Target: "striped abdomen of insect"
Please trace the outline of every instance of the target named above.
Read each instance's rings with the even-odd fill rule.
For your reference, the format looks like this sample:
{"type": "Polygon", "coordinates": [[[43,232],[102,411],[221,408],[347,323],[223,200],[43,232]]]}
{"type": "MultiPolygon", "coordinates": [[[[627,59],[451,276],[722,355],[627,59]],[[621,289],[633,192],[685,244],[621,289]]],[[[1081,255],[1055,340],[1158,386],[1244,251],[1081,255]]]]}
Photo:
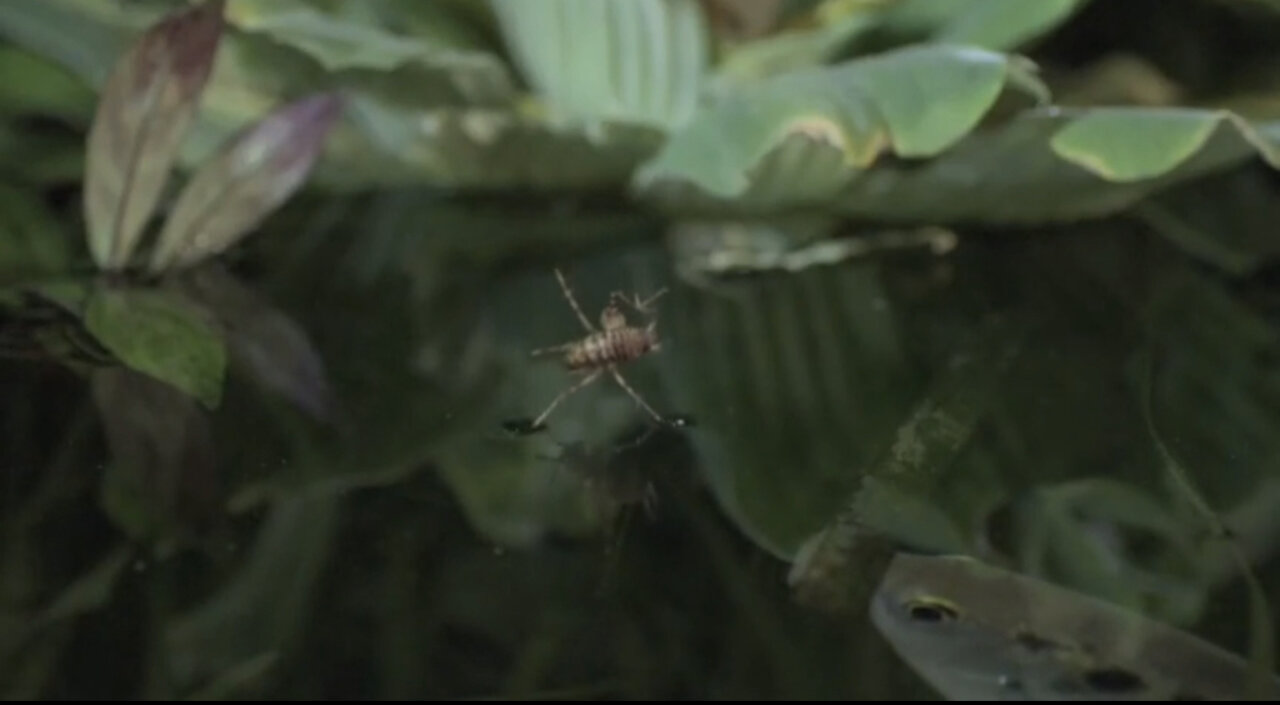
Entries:
{"type": "Polygon", "coordinates": [[[656,331],[652,326],[644,327],[626,326],[592,333],[581,340],[567,347],[564,352],[563,363],[571,370],[580,370],[606,367],[610,365],[621,364],[637,359],[660,347],[656,331]]]}

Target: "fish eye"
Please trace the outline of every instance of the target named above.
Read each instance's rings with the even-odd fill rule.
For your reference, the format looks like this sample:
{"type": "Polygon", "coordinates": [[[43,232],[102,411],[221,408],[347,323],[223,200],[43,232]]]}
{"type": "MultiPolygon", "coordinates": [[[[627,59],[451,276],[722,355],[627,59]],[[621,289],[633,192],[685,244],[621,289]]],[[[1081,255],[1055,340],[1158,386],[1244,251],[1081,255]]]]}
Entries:
{"type": "Polygon", "coordinates": [[[905,606],[909,616],[914,622],[937,623],[953,621],[959,617],[959,613],[955,606],[943,600],[928,598],[920,598],[907,602],[905,606]]]}

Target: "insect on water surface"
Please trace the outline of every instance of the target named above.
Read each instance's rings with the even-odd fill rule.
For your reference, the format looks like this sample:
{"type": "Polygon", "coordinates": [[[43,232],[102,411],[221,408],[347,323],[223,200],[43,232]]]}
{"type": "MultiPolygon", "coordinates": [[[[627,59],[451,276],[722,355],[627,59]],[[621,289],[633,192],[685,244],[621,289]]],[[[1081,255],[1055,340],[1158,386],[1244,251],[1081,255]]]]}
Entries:
{"type": "Polygon", "coordinates": [[[686,417],[662,417],[626,380],[617,367],[661,349],[653,303],[666,292],[665,287],[643,301],[638,295],[629,298],[620,292],[613,292],[608,303],[600,314],[600,329],[596,328],[585,315],[562,272],[557,267],[555,274],[563,294],[586,331],[586,335],[578,340],[532,351],[534,357],[559,356],[566,369],[583,376],[554,398],[545,410],[530,422],[509,422],[508,427],[526,434],[543,430],[547,418],[564,400],[607,374],[657,422],[675,426],[685,426],[689,423],[686,417]],[[642,325],[632,325],[627,319],[624,306],[647,318],[642,325]]]}

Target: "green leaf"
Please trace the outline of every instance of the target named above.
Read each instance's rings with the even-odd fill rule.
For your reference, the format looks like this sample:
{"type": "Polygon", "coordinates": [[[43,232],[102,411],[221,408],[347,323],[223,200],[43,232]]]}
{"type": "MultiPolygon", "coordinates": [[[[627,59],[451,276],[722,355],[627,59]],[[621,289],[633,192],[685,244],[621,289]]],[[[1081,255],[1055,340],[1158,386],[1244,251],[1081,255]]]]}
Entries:
{"type": "Polygon", "coordinates": [[[158,201],[183,138],[194,117],[211,68],[223,27],[221,0],[215,0],[172,15],[150,28],[115,66],[103,92],[88,139],[84,196],[90,251],[100,267],[116,270],[126,266],[158,201]]]}
{"type": "Polygon", "coordinates": [[[95,292],[89,301],[85,315],[85,325],[103,346],[130,368],[171,385],[213,408],[220,403],[226,362],[226,349],[221,335],[203,319],[203,314],[174,296],[155,291],[103,288],[95,292]]]}
{"type": "Polygon", "coordinates": [[[932,42],[974,45],[995,50],[1008,50],[1016,48],[1060,25],[1085,4],[1085,0],[982,0],[975,2],[948,0],[904,0],[890,6],[880,19],[882,29],[887,32],[915,35],[932,42]]]}
{"type": "Polygon", "coordinates": [[[341,112],[341,102],[336,95],[324,94],[302,99],[281,108],[244,132],[197,172],[180,195],[153,251],[150,266],[153,272],[190,266],[210,256],[221,253],[245,235],[301,187],[323,147],[326,134],[341,112]]]}
{"type": "Polygon", "coordinates": [[[651,128],[622,124],[600,124],[591,132],[552,123],[512,111],[478,108],[474,109],[417,110],[401,108],[367,97],[352,98],[347,113],[364,137],[351,143],[354,166],[332,178],[350,177],[353,169],[362,169],[363,183],[409,183],[468,188],[595,189],[624,187],[636,165],[652,154],[660,144],[660,134],[651,128]]]}
{"type": "Polygon", "coordinates": [[[0,3],[0,35],[16,45],[61,64],[93,86],[102,86],[112,67],[112,59],[125,49],[132,37],[154,19],[155,10],[124,3],[103,3],[96,0],[52,0],[38,3],[0,3]]]}
{"type": "Polygon", "coordinates": [[[1084,4],[1084,0],[982,0],[975,2],[948,0],[901,0],[890,2],[846,3],[837,0],[820,4],[800,26],[732,47],[716,67],[716,77],[736,81],[755,79],[823,64],[839,51],[860,53],[859,40],[874,36],[877,48],[923,43],[965,45],[1000,51],[1012,50],[1063,23],[1084,4]]]}
{"type": "MultiPolygon", "coordinates": [[[[1041,223],[1104,216],[1121,210],[1156,192],[1236,165],[1258,154],[1261,144],[1265,156],[1274,149],[1276,126],[1272,124],[1245,127],[1235,120],[1221,120],[1202,148],[1164,173],[1145,180],[1117,182],[1068,161],[1050,145],[1055,135],[1089,110],[1041,109],[1024,112],[1005,124],[975,132],[948,151],[926,162],[908,165],[883,163],[858,175],[835,200],[837,210],[852,216],[900,222],[977,222],[1007,224],[1041,223]]],[[[785,203],[786,192],[761,190],[742,197],[744,202],[757,197],[785,203]]],[[[1110,161],[1106,154],[1081,152],[1100,162],[1110,161]]],[[[778,184],[781,177],[774,175],[769,183],[778,184]]]]}
{"type": "Polygon", "coordinates": [[[577,121],[614,120],[663,127],[681,126],[688,119],[697,104],[708,60],[707,27],[697,0],[630,0],[626,2],[600,2],[596,0],[490,0],[505,41],[528,82],[551,103],[554,115],[577,121]]]}
{"type": "Polygon", "coordinates": [[[722,81],[745,83],[769,76],[807,68],[825,63],[843,46],[856,36],[875,27],[877,16],[870,12],[857,12],[824,22],[818,17],[819,23],[816,27],[784,31],[730,48],[715,68],[715,77],[722,81]]]}
{"type": "Polygon", "coordinates": [[[92,113],[93,93],[64,68],[32,53],[13,46],[0,47],[0,111],[16,114],[40,114],[57,116],[77,124],[83,124],[92,113]]]}
{"type": "Polygon", "coordinates": [[[33,191],[0,184],[0,283],[28,281],[35,278],[65,272],[70,260],[68,233],[59,221],[44,207],[41,194],[33,191]]]}
{"type": "Polygon", "coordinates": [[[668,182],[689,183],[721,199],[740,196],[759,180],[767,158],[782,150],[779,162],[790,157],[806,170],[792,175],[795,193],[776,198],[780,202],[832,197],[839,188],[887,152],[903,157],[931,157],[956,143],[973,129],[1009,86],[1025,90],[1038,87],[1025,62],[999,54],[969,48],[928,46],[893,52],[832,67],[781,76],[735,92],[694,117],[691,123],[673,136],[656,157],[642,167],[634,183],[645,190],[668,182]],[[820,165],[806,164],[781,148],[794,142],[811,147],[820,165]]]}
{"type": "Polygon", "coordinates": [[[350,16],[340,16],[319,11],[313,5],[295,0],[233,0],[228,6],[228,22],[243,31],[264,36],[301,52],[317,62],[328,72],[358,72],[365,77],[396,72],[402,78],[400,91],[421,91],[424,83],[445,82],[471,102],[492,102],[509,97],[513,90],[506,68],[497,57],[485,51],[448,45],[424,36],[394,34],[375,25],[358,21],[350,16]],[[411,69],[410,73],[400,74],[399,69],[411,69]]]}
{"type": "Polygon", "coordinates": [[[1214,135],[1223,129],[1231,129],[1258,149],[1259,154],[1273,166],[1280,167],[1280,141],[1262,137],[1243,119],[1229,112],[1183,109],[1115,108],[1094,110],[1080,116],[1054,135],[1051,145],[1056,154],[1110,181],[1120,182],[1139,181],[1163,175],[1173,170],[1204,149],[1214,135]]]}
{"type": "Polygon", "coordinates": [[[35,133],[19,121],[0,123],[0,163],[8,165],[22,183],[37,186],[54,186],[79,185],[83,180],[85,168],[83,143],[68,132],[35,133]]]}

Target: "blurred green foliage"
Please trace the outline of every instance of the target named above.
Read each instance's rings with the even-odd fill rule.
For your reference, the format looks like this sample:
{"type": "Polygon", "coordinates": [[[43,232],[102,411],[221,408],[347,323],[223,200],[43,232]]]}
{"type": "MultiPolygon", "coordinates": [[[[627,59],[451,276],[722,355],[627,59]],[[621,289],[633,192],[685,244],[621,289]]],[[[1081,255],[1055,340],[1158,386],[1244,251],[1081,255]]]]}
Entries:
{"type": "Polygon", "coordinates": [[[1240,651],[1276,626],[1261,608],[1240,619],[1241,566],[1169,477],[1165,453],[1175,456],[1260,578],[1253,597],[1277,595],[1280,309],[1272,212],[1280,201],[1280,7],[1251,0],[1009,0],[445,0],[226,0],[225,30],[189,132],[157,138],[116,100],[116,132],[176,153],[177,183],[153,182],[157,210],[171,225],[145,271],[147,206],[131,243],[82,208],[88,134],[111,68],[177,1],[21,0],[0,4],[0,518],[0,692],[7,697],[648,697],[911,698],[930,694],[864,619],[866,600],[896,548],[968,554],[1140,611],[1240,651]],[[613,292],[670,290],[658,307],[663,349],[624,371],[655,408],[695,419],[690,429],[657,428],[609,381],[572,396],[540,436],[511,436],[503,421],[534,416],[573,378],[526,353],[583,336],[549,271],[561,265],[593,321],[613,292]],[[341,95],[343,111],[308,113],[317,95],[341,95]],[[835,616],[798,604],[797,598],[850,611],[835,616]]]}

